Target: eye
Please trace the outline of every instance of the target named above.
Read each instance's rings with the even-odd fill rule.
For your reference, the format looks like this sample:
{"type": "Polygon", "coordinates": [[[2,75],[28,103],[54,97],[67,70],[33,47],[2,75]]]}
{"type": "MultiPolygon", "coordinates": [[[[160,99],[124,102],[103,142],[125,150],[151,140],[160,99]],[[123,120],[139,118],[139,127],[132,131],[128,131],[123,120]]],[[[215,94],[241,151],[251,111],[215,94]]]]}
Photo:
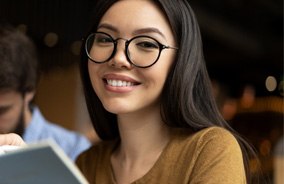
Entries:
{"type": "Polygon", "coordinates": [[[110,37],[106,35],[100,34],[96,34],[98,35],[95,35],[94,41],[97,45],[98,44],[106,45],[111,43],[112,44],[113,43],[113,39],[110,37]]]}
{"type": "Polygon", "coordinates": [[[138,50],[149,51],[153,51],[159,49],[159,43],[155,40],[153,38],[147,37],[138,37],[132,40],[133,43],[132,44],[136,46],[134,47],[138,50]]]}
{"type": "Polygon", "coordinates": [[[137,46],[142,48],[145,49],[158,49],[159,47],[157,43],[148,41],[144,41],[142,42],[136,43],[137,46]]]}
{"type": "Polygon", "coordinates": [[[12,107],[12,105],[7,105],[9,106],[0,106],[0,115],[2,115],[9,111],[12,107]]]}

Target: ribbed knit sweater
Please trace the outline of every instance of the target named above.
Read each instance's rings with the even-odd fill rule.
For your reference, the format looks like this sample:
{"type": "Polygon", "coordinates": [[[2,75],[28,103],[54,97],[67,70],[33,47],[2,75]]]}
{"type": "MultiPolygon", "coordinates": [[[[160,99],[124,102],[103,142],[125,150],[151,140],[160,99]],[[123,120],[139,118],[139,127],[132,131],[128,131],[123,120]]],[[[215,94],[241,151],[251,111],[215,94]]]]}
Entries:
{"type": "MultiPolygon", "coordinates": [[[[242,155],[240,147],[234,136],[228,131],[222,128],[216,127],[210,127],[202,130],[194,134],[191,134],[183,129],[179,129],[175,130],[169,142],[154,165],[145,175],[133,182],[136,184],[216,184],[246,184],[246,179],[242,155]]],[[[78,166],[90,183],[91,184],[114,184],[115,180],[113,176],[110,158],[117,141],[113,141],[111,142],[104,142],[91,148],[79,156],[76,162],[78,166]]]]}

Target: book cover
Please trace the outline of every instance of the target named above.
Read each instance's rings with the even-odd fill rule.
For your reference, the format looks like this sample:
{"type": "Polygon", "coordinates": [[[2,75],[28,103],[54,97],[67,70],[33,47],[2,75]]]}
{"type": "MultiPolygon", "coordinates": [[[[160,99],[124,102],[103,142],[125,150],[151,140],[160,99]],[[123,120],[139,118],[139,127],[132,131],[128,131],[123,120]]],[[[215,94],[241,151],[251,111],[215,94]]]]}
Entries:
{"type": "Polygon", "coordinates": [[[28,145],[22,148],[17,149],[4,154],[0,154],[0,183],[3,184],[89,184],[76,166],[74,162],[70,160],[68,156],[64,152],[57,144],[50,140],[46,141],[28,145]]]}

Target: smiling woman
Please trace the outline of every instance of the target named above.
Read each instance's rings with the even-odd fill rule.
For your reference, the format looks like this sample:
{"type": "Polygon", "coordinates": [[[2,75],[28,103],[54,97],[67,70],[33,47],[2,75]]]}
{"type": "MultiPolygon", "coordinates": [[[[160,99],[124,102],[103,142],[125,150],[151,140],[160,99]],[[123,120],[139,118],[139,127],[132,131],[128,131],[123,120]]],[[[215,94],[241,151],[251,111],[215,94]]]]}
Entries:
{"type": "Polygon", "coordinates": [[[81,51],[80,69],[88,111],[94,127],[102,142],[90,148],[79,156],[76,163],[90,183],[115,183],[119,184],[132,183],[154,184],[159,183],[187,184],[204,183],[232,184],[251,183],[251,176],[248,165],[249,154],[253,153],[252,149],[227,123],[221,116],[215,103],[203,55],[201,38],[197,21],[193,12],[187,0],[119,0],[97,0],[94,9],[94,16],[92,20],[92,28],[86,36],[81,51]]]}
{"type": "Polygon", "coordinates": [[[135,1],[127,0],[120,1],[112,0],[98,0],[94,8],[95,12],[92,22],[93,26],[86,38],[82,48],[80,68],[88,110],[95,129],[103,142],[93,147],[79,157],[76,163],[91,183],[224,183],[228,184],[250,183],[247,151],[252,149],[223,119],[217,109],[216,104],[212,95],[210,82],[203,57],[201,38],[197,22],[193,12],[186,0],[174,0],[152,1],[139,0],[135,1]]]}

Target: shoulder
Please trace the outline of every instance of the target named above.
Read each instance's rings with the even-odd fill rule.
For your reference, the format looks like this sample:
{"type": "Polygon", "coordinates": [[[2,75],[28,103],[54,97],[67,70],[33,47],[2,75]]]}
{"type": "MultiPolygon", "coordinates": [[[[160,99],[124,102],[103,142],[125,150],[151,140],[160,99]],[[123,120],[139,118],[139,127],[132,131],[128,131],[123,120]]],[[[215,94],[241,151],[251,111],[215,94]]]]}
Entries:
{"type": "Polygon", "coordinates": [[[172,145],[172,149],[177,150],[184,154],[184,158],[189,157],[191,158],[192,162],[198,164],[202,165],[207,164],[209,165],[215,162],[222,162],[227,163],[225,162],[233,163],[242,167],[243,161],[241,148],[237,140],[234,135],[230,131],[220,127],[209,127],[211,128],[206,128],[194,133],[189,134],[186,130],[179,130],[179,132],[175,134],[172,145]]]}
{"type": "Polygon", "coordinates": [[[226,146],[231,145],[238,147],[239,147],[237,140],[233,134],[229,131],[223,128],[219,127],[210,127],[198,131],[194,133],[190,133],[186,130],[179,130],[174,133],[174,138],[178,144],[183,144],[183,146],[198,146],[200,150],[201,148],[205,146],[209,146],[208,144],[210,144],[210,146],[214,147],[214,146],[223,147],[222,145],[226,146]]]}
{"type": "Polygon", "coordinates": [[[201,130],[194,133],[190,132],[185,129],[176,129],[173,134],[172,140],[171,140],[169,148],[171,155],[176,155],[176,157],[186,159],[190,158],[191,163],[196,163],[200,161],[202,163],[218,161],[222,162],[227,160],[231,160],[233,162],[238,162],[239,164],[243,164],[242,151],[240,146],[237,140],[234,135],[230,131],[220,127],[212,127],[206,128],[201,130]]]}
{"type": "Polygon", "coordinates": [[[70,145],[70,146],[74,144],[75,145],[77,145],[81,143],[85,144],[89,144],[89,142],[87,138],[82,134],[78,132],[71,130],[68,129],[54,123],[48,122],[49,121],[45,122],[44,128],[45,132],[41,135],[46,135],[46,137],[48,137],[52,138],[56,140],[56,142],[63,142],[70,145]]]}
{"type": "Polygon", "coordinates": [[[205,144],[209,142],[213,144],[218,144],[216,145],[223,144],[229,144],[238,145],[237,139],[235,137],[231,132],[223,128],[219,127],[211,127],[202,130],[196,133],[193,137],[199,141],[201,145],[202,144],[205,144]]]}
{"type": "Polygon", "coordinates": [[[245,175],[243,159],[242,152],[239,144],[237,140],[234,135],[230,131],[220,127],[209,127],[211,128],[206,128],[195,133],[190,136],[185,137],[182,141],[185,149],[186,149],[187,155],[191,157],[191,163],[192,171],[191,176],[193,181],[199,181],[196,183],[203,181],[211,182],[220,183],[245,183],[245,175]],[[211,177],[211,181],[207,180],[211,177]]]}
{"type": "Polygon", "coordinates": [[[238,160],[242,160],[242,152],[239,144],[235,136],[230,131],[220,127],[209,127],[211,128],[206,128],[197,132],[190,137],[188,137],[186,142],[188,143],[192,142],[191,144],[195,145],[196,154],[200,154],[198,156],[202,156],[205,158],[214,158],[213,155],[217,157],[222,157],[224,161],[226,158],[230,159],[234,157],[240,159],[238,160]]]}

